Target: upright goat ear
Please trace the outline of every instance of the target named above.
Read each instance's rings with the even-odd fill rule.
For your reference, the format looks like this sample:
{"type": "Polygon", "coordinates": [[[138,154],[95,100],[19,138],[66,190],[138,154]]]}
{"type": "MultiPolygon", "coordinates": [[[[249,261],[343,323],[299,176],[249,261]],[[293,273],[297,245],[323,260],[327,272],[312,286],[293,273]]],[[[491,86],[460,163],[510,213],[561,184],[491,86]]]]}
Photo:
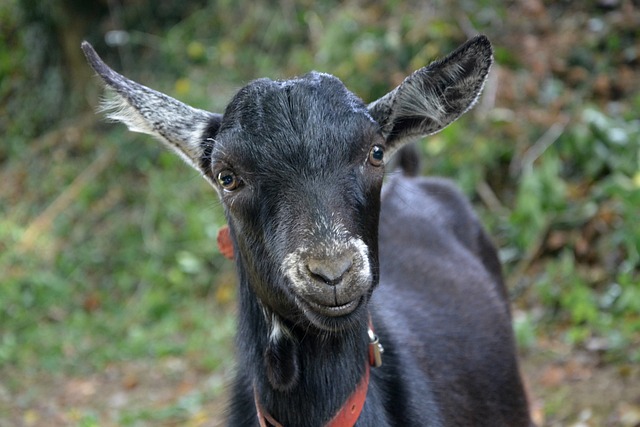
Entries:
{"type": "Polygon", "coordinates": [[[115,92],[115,99],[106,101],[103,108],[109,118],[126,124],[131,131],[153,135],[183,158],[187,163],[204,174],[206,178],[211,179],[208,175],[208,158],[212,141],[205,140],[215,138],[223,116],[193,108],[166,95],[146,87],[128,79],[108,67],[97,54],[91,45],[85,41],[80,45],[89,63],[108,87],[115,92]]]}
{"type": "Polygon", "coordinates": [[[378,123],[390,149],[393,151],[412,138],[436,133],[454,121],[474,105],[480,94],[492,63],[492,48],[488,39],[481,35],[473,38],[446,57],[414,72],[397,87],[386,95],[368,105],[369,112],[378,123]]]}

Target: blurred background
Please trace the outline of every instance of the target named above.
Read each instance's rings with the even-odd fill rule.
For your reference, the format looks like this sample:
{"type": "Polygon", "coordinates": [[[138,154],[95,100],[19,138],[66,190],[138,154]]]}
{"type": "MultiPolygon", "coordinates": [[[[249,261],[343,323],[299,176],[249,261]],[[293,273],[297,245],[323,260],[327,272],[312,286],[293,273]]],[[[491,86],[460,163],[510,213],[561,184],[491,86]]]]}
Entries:
{"type": "Polygon", "coordinates": [[[83,38],[91,42],[109,65],[127,76],[199,108],[221,111],[235,91],[256,77],[287,78],[314,69],[334,74],[367,102],[375,99],[399,84],[408,73],[444,55],[480,31],[494,42],[496,62],[482,98],[473,111],[438,135],[420,141],[425,173],[453,178],[471,199],[500,249],[512,298],[515,328],[536,421],[549,426],[640,426],[640,1],[632,0],[551,1],[547,0],[312,1],[152,0],[3,0],[0,9],[0,426],[218,426],[222,420],[226,384],[233,370],[235,287],[234,267],[217,253],[215,238],[224,221],[214,193],[198,175],[152,139],[108,123],[94,113],[103,91],[78,48],[83,38]]]}

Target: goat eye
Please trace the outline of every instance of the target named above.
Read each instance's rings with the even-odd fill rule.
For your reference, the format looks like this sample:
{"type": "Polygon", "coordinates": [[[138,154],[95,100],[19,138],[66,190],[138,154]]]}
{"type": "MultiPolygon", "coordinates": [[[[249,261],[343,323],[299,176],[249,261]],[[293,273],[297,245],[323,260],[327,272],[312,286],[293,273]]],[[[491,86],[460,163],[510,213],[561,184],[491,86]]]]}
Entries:
{"type": "Polygon", "coordinates": [[[369,162],[374,166],[381,166],[383,163],[384,155],[384,151],[382,147],[378,145],[374,145],[371,149],[369,153],[369,162]]]}
{"type": "Polygon", "coordinates": [[[232,191],[236,189],[239,185],[239,180],[233,171],[226,169],[218,173],[217,178],[218,183],[224,190],[228,191],[232,191]]]}

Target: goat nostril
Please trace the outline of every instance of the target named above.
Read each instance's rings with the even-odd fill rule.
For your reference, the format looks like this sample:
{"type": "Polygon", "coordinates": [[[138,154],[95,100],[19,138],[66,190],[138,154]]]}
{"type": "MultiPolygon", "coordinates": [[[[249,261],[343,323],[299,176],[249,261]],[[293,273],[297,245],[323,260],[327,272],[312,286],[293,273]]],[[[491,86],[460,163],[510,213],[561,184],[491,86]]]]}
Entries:
{"type": "Polygon", "coordinates": [[[316,279],[324,282],[330,285],[337,285],[347,271],[351,268],[353,261],[350,256],[345,255],[340,257],[320,259],[310,259],[307,263],[307,268],[311,276],[316,279]]]}

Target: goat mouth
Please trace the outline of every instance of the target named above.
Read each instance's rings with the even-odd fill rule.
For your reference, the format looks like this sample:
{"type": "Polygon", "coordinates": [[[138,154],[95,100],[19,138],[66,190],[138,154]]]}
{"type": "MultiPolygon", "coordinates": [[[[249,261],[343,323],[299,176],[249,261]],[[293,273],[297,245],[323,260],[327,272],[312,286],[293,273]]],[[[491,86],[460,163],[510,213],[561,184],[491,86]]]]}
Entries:
{"type": "Polygon", "coordinates": [[[361,300],[361,297],[344,304],[328,306],[319,304],[308,300],[304,302],[309,305],[312,310],[317,313],[329,317],[337,317],[346,315],[352,313],[358,306],[361,300]]]}
{"type": "Polygon", "coordinates": [[[365,298],[363,295],[349,302],[341,305],[325,305],[314,302],[308,299],[296,298],[305,315],[311,323],[322,329],[336,330],[341,328],[340,324],[356,315],[362,305],[365,298]]]}

